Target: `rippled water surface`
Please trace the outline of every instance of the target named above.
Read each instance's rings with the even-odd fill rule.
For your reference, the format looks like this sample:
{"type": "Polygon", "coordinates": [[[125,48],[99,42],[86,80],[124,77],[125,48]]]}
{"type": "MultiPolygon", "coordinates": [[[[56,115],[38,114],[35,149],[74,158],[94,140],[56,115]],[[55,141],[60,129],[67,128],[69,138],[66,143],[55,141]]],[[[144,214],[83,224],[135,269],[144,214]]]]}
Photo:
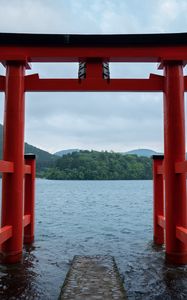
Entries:
{"type": "Polygon", "coordinates": [[[110,254],[114,256],[121,273],[129,299],[187,299],[187,267],[175,267],[164,264],[164,248],[156,247],[152,244],[152,181],[57,181],[37,180],[36,203],[36,233],[35,242],[32,247],[24,248],[23,262],[13,266],[0,266],[0,299],[57,299],[63,282],[74,255],[110,254]]]}

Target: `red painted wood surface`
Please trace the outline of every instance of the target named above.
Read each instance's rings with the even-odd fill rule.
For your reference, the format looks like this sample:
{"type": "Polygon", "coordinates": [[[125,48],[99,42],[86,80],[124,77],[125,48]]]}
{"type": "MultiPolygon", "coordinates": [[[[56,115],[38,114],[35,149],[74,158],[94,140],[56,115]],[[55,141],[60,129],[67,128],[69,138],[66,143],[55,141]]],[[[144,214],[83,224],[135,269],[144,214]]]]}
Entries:
{"type": "Polygon", "coordinates": [[[154,242],[157,244],[163,244],[164,242],[164,230],[162,226],[160,226],[159,219],[159,217],[164,215],[164,187],[163,176],[163,172],[159,172],[159,170],[157,170],[163,166],[164,156],[154,156],[153,159],[153,230],[153,234],[154,242]]]}
{"type": "Polygon", "coordinates": [[[30,173],[25,174],[24,196],[24,214],[30,216],[30,221],[28,226],[24,228],[24,243],[30,244],[34,241],[35,213],[35,178],[36,166],[36,162],[35,155],[25,155],[25,162],[30,168],[30,173]]]}
{"type": "Polygon", "coordinates": [[[5,173],[13,173],[14,171],[14,163],[12,162],[0,160],[0,172],[5,173]]]}
{"type": "Polygon", "coordinates": [[[185,126],[184,103],[184,91],[183,68],[182,64],[179,62],[165,62],[165,81],[164,104],[164,161],[165,183],[165,200],[166,236],[166,257],[167,261],[176,264],[187,264],[187,244],[185,244],[176,238],[176,226],[187,227],[187,212],[186,189],[186,174],[175,174],[175,166],[176,162],[185,161],[185,126]]]}
{"type": "Polygon", "coordinates": [[[6,161],[10,161],[14,162],[14,173],[10,174],[3,173],[2,182],[2,227],[8,224],[12,226],[12,238],[2,245],[2,249],[5,262],[13,263],[19,261],[22,257],[23,235],[23,187],[24,165],[24,113],[25,109],[24,98],[24,73],[25,67],[23,64],[11,63],[7,65],[6,76],[5,108],[4,117],[4,132],[3,159],[6,161]]]}
{"type": "Polygon", "coordinates": [[[12,226],[5,226],[1,228],[0,229],[0,245],[1,245],[6,241],[12,237],[12,226]]]}
{"type": "Polygon", "coordinates": [[[23,218],[23,227],[25,227],[29,225],[31,221],[31,216],[29,213],[28,215],[24,215],[23,218]]]}

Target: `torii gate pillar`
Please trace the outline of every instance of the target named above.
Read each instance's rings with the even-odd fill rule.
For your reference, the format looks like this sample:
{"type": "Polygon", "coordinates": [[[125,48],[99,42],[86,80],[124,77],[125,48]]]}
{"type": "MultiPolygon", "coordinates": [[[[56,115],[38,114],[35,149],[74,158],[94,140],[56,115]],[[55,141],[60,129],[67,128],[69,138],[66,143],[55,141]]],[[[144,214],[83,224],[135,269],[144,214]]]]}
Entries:
{"type": "Polygon", "coordinates": [[[24,84],[25,64],[21,62],[11,62],[7,63],[6,72],[5,97],[4,122],[4,129],[3,136],[4,140],[3,147],[3,160],[14,162],[14,172],[11,174],[3,174],[2,183],[2,226],[11,225],[12,227],[12,238],[2,245],[3,258],[5,262],[12,263],[18,262],[22,258],[23,236],[23,201],[24,167],[24,113],[25,109],[24,100],[24,84]]]}
{"type": "Polygon", "coordinates": [[[176,227],[179,226],[187,227],[187,212],[186,189],[186,174],[176,174],[175,167],[176,162],[181,162],[185,161],[185,127],[184,104],[184,87],[183,66],[181,62],[172,61],[164,63],[165,80],[164,95],[164,150],[165,156],[164,161],[165,183],[165,208],[166,224],[165,222],[166,230],[166,258],[167,262],[177,264],[187,264],[187,245],[176,238],[176,227]]]}

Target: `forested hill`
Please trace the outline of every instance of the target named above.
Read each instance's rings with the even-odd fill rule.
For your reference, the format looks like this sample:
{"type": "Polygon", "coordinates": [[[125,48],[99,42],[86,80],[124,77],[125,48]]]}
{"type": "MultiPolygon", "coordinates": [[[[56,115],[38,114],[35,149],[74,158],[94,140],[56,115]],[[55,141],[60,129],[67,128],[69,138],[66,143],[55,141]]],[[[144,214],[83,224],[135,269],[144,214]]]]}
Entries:
{"type": "Polygon", "coordinates": [[[42,173],[44,178],[51,179],[86,180],[113,180],[152,179],[152,159],[145,157],[139,157],[136,155],[125,155],[117,153],[110,152],[84,151],[76,152],[66,155],[56,160],[54,169],[53,167],[42,173]]]}

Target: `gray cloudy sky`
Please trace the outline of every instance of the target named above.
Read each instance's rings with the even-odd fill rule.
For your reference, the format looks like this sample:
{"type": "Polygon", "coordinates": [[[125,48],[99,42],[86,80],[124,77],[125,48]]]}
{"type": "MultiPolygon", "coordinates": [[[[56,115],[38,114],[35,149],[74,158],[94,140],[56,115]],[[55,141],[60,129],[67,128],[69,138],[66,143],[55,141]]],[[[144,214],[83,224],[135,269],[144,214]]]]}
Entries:
{"type": "MultiPolygon", "coordinates": [[[[135,148],[151,148],[162,152],[163,146],[162,94],[126,93],[36,93],[26,95],[26,125],[25,138],[27,142],[49,151],[54,152],[62,149],[73,148],[121,151],[125,151],[135,148]]],[[[55,33],[145,33],[168,32],[187,32],[187,0],[181,0],[89,0],[0,0],[0,32],[55,33]]],[[[111,77],[148,77],[150,72],[159,73],[156,64],[111,64],[111,77]]],[[[77,77],[77,64],[32,64],[32,70],[27,73],[39,73],[41,77],[77,77]]],[[[3,96],[1,92],[0,97],[1,112],[0,123],[3,119],[3,96]]],[[[4,73],[4,69],[0,66],[0,75],[4,73]]]]}

